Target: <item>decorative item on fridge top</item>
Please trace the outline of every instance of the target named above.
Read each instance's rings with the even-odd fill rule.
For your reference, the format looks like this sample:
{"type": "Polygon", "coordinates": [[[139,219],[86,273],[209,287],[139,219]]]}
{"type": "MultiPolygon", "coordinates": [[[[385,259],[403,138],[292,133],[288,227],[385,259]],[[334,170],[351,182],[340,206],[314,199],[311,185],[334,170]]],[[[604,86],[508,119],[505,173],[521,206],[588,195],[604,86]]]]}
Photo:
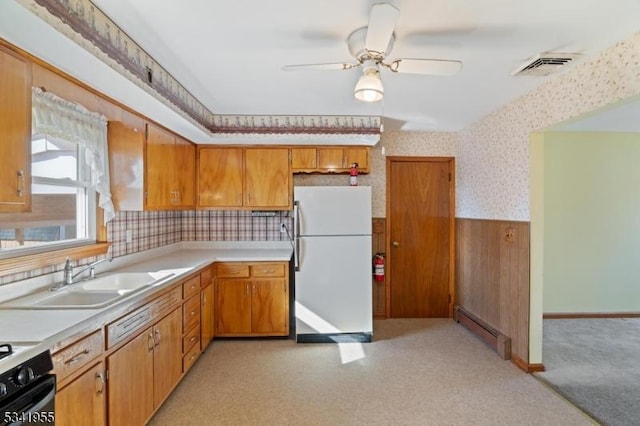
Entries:
{"type": "Polygon", "coordinates": [[[350,173],[350,177],[349,182],[350,186],[357,186],[358,174],[358,163],[353,163],[351,164],[350,173]]]}

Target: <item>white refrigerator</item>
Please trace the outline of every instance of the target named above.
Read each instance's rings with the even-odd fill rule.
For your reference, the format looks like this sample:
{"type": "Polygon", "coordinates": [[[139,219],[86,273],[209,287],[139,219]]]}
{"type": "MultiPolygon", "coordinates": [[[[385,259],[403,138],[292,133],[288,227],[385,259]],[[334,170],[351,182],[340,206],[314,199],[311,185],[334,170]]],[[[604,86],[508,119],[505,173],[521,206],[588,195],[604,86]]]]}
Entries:
{"type": "Polygon", "coordinates": [[[372,307],[371,200],[371,188],[367,186],[298,187],[294,187],[294,221],[295,233],[294,237],[295,285],[295,317],[296,341],[300,343],[345,342],[371,342],[373,330],[372,307]]]}

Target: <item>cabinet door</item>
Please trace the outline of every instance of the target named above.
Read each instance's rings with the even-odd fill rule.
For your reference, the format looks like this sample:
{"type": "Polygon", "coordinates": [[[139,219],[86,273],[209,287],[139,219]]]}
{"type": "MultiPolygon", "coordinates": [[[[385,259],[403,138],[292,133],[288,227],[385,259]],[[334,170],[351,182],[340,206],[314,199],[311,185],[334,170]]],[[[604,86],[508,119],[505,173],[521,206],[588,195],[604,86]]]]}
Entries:
{"type": "Polygon", "coordinates": [[[318,168],[322,170],[337,170],[343,168],[343,148],[318,148],[318,168]]]}
{"type": "Polygon", "coordinates": [[[0,156],[2,163],[0,170],[0,212],[26,212],[31,210],[31,160],[30,156],[31,148],[31,65],[29,61],[3,49],[0,49],[0,156]]]}
{"type": "Polygon", "coordinates": [[[245,152],[245,207],[290,209],[291,178],[291,170],[289,158],[289,150],[285,148],[247,148],[245,152]]]}
{"type": "Polygon", "coordinates": [[[107,364],[109,373],[108,386],[108,414],[110,426],[131,426],[144,425],[154,411],[154,394],[153,390],[154,374],[153,356],[154,344],[152,329],[148,329],[107,358],[107,364]]]}
{"type": "Polygon", "coordinates": [[[364,147],[360,147],[356,148],[344,148],[344,162],[345,160],[344,168],[350,168],[352,163],[358,163],[358,168],[362,171],[369,171],[369,149],[364,147]]]}
{"type": "Polygon", "coordinates": [[[200,326],[201,334],[201,349],[204,350],[214,336],[214,308],[213,291],[214,287],[211,283],[201,291],[201,328],[200,326]]]}
{"type": "Polygon", "coordinates": [[[241,207],[243,203],[243,148],[200,148],[198,152],[198,207],[241,207]]]}
{"type": "Polygon", "coordinates": [[[250,280],[238,279],[218,279],[216,286],[216,335],[230,335],[247,334],[251,332],[251,297],[250,290],[251,284],[250,280]]]}
{"type": "Polygon", "coordinates": [[[153,327],[154,345],[154,355],[153,366],[154,372],[153,379],[154,389],[153,393],[154,401],[154,407],[158,407],[175,387],[181,377],[182,369],[182,321],[181,308],[177,308],[170,314],[160,321],[153,327]]]}
{"type": "Polygon", "coordinates": [[[105,395],[106,389],[105,382],[104,367],[103,363],[99,363],[66,386],[62,389],[57,391],[55,397],[55,424],[59,426],[82,426],[86,425],[101,426],[106,424],[105,401],[105,395]]]}
{"type": "Polygon", "coordinates": [[[149,209],[158,209],[173,206],[177,201],[178,195],[173,182],[174,154],[175,137],[171,133],[147,123],[147,132],[145,162],[145,176],[146,200],[145,207],[149,209]]]}
{"type": "Polygon", "coordinates": [[[174,157],[176,161],[174,182],[178,196],[178,203],[180,207],[191,207],[195,206],[195,164],[196,150],[193,144],[179,137],[176,137],[175,153],[174,157]]]}
{"type": "Polygon", "coordinates": [[[140,126],[130,126],[123,122],[109,121],[108,126],[108,142],[110,175],[112,199],[116,211],[139,211],[144,209],[143,191],[144,159],[144,125],[140,119],[140,126]]]}
{"type": "Polygon", "coordinates": [[[291,162],[293,171],[311,171],[317,168],[317,154],[315,148],[291,148],[291,162]]]}
{"type": "Polygon", "coordinates": [[[286,279],[253,279],[251,327],[253,333],[262,333],[272,335],[287,335],[288,331],[289,303],[288,288],[286,279]]]}

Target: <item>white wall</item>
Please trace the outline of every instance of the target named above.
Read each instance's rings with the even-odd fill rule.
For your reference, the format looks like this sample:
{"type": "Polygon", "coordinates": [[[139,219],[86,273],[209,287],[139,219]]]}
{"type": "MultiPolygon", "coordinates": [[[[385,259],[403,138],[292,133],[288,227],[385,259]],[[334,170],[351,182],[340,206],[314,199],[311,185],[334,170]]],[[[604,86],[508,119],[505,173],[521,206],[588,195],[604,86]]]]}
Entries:
{"type": "Polygon", "coordinates": [[[640,172],[640,133],[607,133],[545,132],[544,140],[544,313],[616,312],[637,312],[640,308],[640,172]]]}

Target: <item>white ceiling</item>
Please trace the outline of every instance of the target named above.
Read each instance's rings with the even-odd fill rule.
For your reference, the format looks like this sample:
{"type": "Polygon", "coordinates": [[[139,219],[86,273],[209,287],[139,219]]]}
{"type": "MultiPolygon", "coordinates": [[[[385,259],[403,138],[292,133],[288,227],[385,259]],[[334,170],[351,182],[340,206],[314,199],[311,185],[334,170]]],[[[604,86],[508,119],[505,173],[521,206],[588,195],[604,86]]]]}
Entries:
{"type": "MultiPolygon", "coordinates": [[[[364,0],[262,0],[193,0],[180,2],[173,0],[94,0],[96,4],[215,114],[339,115],[383,115],[386,129],[433,131],[458,131],[484,115],[541,84],[545,77],[512,77],[511,71],[528,59],[543,51],[582,52],[586,58],[639,31],[640,0],[540,0],[533,2],[501,0],[390,0],[400,11],[396,27],[396,42],[389,58],[434,58],[463,60],[462,73],[450,77],[398,74],[383,69],[381,73],[385,89],[384,101],[376,104],[364,104],[353,99],[353,89],[360,74],[360,70],[288,72],[281,70],[282,65],[330,62],[352,62],[346,43],[347,36],[354,30],[367,24],[370,8],[374,1],[364,0]]],[[[78,76],[85,81],[102,78],[94,83],[98,88],[147,114],[193,140],[206,139],[200,129],[160,107],[144,107],[132,104],[147,102],[147,93],[127,101],[131,94],[122,93],[122,77],[107,78],[102,70],[78,76]]],[[[60,53],[44,48],[53,36],[25,30],[25,25],[36,26],[33,22],[13,24],[6,14],[0,22],[0,35],[74,74],[84,72],[56,57],[60,53]]]]}

